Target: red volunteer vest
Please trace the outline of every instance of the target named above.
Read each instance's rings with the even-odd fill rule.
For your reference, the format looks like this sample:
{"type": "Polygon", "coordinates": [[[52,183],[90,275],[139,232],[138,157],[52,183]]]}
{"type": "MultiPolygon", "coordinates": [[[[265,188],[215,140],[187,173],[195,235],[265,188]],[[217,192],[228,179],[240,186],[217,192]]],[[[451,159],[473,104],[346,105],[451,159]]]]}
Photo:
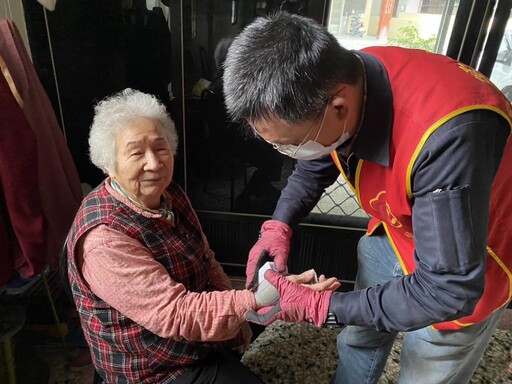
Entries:
{"type": "MultiPolygon", "coordinates": [[[[386,68],[393,94],[394,116],[390,146],[390,167],[385,167],[372,162],[359,160],[354,180],[351,184],[362,207],[371,217],[368,227],[369,236],[382,223],[405,273],[409,274],[415,270],[414,253],[415,248],[412,226],[412,202],[411,173],[416,159],[428,137],[444,123],[455,116],[471,110],[484,109],[495,111],[511,123],[512,115],[511,105],[487,78],[470,67],[442,55],[434,55],[424,51],[389,47],[384,48],[374,47],[362,50],[377,57],[386,68]],[[451,87],[442,87],[448,81],[451,87]],[[421,67],[421,77],[417,71],[421,67]]],[[[472,315],[454,321],[435,324],[435,328],[441,330],[459,329],[482,321],[499,308],[507,304],[511,300],[512,260],[512,237],[507,232],[512,226],[512,194],[510,190],[512,183],[512,172],[506,170],[508,164],[512,164],[512,147],[509,140],[506,146],[502,161],[492,187],[487,254],[486,284],[484,293],[472,315]]],[[[331,156],[347,180],[335,150],[331,156]]]]}

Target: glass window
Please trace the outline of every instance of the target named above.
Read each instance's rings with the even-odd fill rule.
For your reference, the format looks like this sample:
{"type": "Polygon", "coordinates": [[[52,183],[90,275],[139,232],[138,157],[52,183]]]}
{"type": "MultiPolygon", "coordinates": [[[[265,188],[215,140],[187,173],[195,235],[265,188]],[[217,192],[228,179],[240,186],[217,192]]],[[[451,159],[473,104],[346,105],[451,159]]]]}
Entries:
{"type": "MultiPolygon", "coordinates": [[[[169,92],[173,84],[179,84],[181,63],[177,48],[171,52],[171,9],[159,0],[151,0],[134,2],[67,0],[58,4],[54,11],[43,13],[41,5],[36,2],[24,1],[24,8],[28,26],[32,56],[40,78],[53,102],[56,111],[60,111],[61,125],[65,130],[68,144],[82,181],[94,187],[106,176],[89,161],[88,140],[89,128],[93,118],[93,105],[106,96],[128,87],[156,95],[167,106],[176,120],[181,110],[169,92]],[[53,70],[59,83],[53,83],[53,70]],[[51,97],[58,88],[59,96],[51,97]],[[51,35],[51,47],[46,37],[51,35]]],[[[180,30],[175,22],[174,29],[180,30]]]]}
{"type": "Polygon", "coordinates": [[[506,96],[512,102],[512,28],[508,26],[501,41],[499,49],[490,79],[506,96]]]}
{"type": "Polygon", "coordinates": [[[259,214],[272,214],[281,191],[293,169],[294,161],[276,151],[267,143],[257,138],[244,134],[243,127],[231,122],[225,112],[222,88],[222,63],[232,40],[243,28],[257,17],[266,15],[280,9],[310,17],[321,23],[325,5],[323,0],[297,1],[247,1],[239,0],[207,2],[195,1],[195,7],[188,6],[192,0],[184,0],[184,20],[196,20],[196,36],[186,36],[183,43],[184,59],[185,129],[187,192],[195,208],[199,210],[259,214]]]}
{"type": "Polygon", "coordinates": [[[366,46],[383,45],[392,45],[423,49],[439,53],[445,53],[458,6],[460,0],[433,0],[429,1],[413,0],[384,0],[380,1],[364,0],[334,0],[330,2],[330,7],[326,24],[330,32],[334,34],[342,45],[350,49],[360,49],[366,46]]]}
{"type": "Polygon", "coordinates": [[[422,3],[421,8],[421,12],[423,13],[438,14],[442,14],[445,6],[446,0],[423,0],[422,3]]]}
{"type": "MultiPolygon", "coordinates": [[[[222,90],[222,62],[231,41],[240,31],[256,17],[281,9],[310,17],[325,25],[343,46],[352,50],[377,45],[396,45],[441,52],[445,51],[459,0],[433,1],[428,2],[417,0],[334,0],[326,2],[320,0],[308,1],[247,1],[237,0],[218,2],[195,2],[195,7],[190,6],[192,0],[186,0],[184,4],[183,20],[196,20],[196,32],[194,36],[184,35],[184,71],[186,166],[187,191],[196,209],[212,211],[263,214],[272,214],[279,195],[295,165],[293,160],[280,154],[266,143],[254,138],[244,136],[241,127],[230,122],[224,110],[222,90]],[[329,5],[328,12],[324,13],[325,4],[329,5]]],[[[355,216],[367,216],[360,209],[351,191],[341,178],[325,194],[313,211],[336,215],[355,216]]]]}

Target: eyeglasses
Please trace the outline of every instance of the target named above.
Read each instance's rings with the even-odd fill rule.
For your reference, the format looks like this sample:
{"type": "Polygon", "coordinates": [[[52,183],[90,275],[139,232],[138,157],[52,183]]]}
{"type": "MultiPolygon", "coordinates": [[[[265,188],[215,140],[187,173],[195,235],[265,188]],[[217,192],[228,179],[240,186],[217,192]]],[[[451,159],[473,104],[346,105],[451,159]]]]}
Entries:
{"type": "MultiPolygon", "coordinates": [[[[276,150],[281,153],[290,157],[294,158],[296,154],[301,147],[301,146],[305,144],[307,139],[315,126],[316,122],[318,121],[318,117],[322,111],[320,111],[314,120],[306,134],[302,140],[298,145],[274,143],[267,140],[263,138],[266,142],[270,144],[276,150]]],[[[323,123],[325,119],[327,108],[330,98],[329,98],[326,103],[324,107],[323,114],[318,131],[313,141],[316,142],[323,127],[323,123]]],[[[259,135],[253,127],[255,134],[259,136],[259,135]]]]}
{"type": "MultiPolygon", "coordinates": [[[[276,150],[281,153],[290,157],[294,157],[297,152],[304,143],[309,136],[314,127],[317,120],[315,119],[311,125],[311,126],[302,140],[298,145],[274,143],[264,139],[268,143],[276,150]]],[[[320,128],[315,138],[315,141],[318,136],[322,127],[321,125],[320,128]]]]}

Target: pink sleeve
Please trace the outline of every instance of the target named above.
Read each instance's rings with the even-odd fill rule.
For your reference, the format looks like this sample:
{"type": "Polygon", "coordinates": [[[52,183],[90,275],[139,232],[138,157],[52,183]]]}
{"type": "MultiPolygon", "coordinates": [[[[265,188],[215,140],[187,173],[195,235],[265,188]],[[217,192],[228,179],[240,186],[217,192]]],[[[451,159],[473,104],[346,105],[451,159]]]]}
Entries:
{"type": "Polygon", "coordinates": [[[244,321],[247,311],[256,307],[254,296],[250,291],[236,290],[195,293],[187,291],[183,285],[172,280],[163,266],[155,261],[147,249],[139,242],[117,231],[101,225],[90,231],[86,236],[82,246],[79,250],[83,256],[82,272],[93,293],[108,304],[147,329],[161,337],[194,341],[218,341],[231,339],[240,332],[240,324],[244,321]]]}

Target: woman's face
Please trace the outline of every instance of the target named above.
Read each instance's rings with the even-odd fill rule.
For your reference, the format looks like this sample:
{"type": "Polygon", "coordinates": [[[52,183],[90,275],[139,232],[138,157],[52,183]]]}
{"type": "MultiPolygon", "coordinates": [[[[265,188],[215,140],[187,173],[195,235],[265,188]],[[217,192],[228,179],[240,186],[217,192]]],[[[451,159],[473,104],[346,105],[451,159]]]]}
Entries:
{"type": "Polygon", "coordinates": [[[109,172],[109,176],[119,184],[129,197],[150,209],[157,209],[160,205],[160,198],[163,192],[172,180],[174,165],[174,155],[161,129],[150,119],[143,117],[135,120],[127,127],[121,130],[116,137],[116,171],[109,172]]]}

